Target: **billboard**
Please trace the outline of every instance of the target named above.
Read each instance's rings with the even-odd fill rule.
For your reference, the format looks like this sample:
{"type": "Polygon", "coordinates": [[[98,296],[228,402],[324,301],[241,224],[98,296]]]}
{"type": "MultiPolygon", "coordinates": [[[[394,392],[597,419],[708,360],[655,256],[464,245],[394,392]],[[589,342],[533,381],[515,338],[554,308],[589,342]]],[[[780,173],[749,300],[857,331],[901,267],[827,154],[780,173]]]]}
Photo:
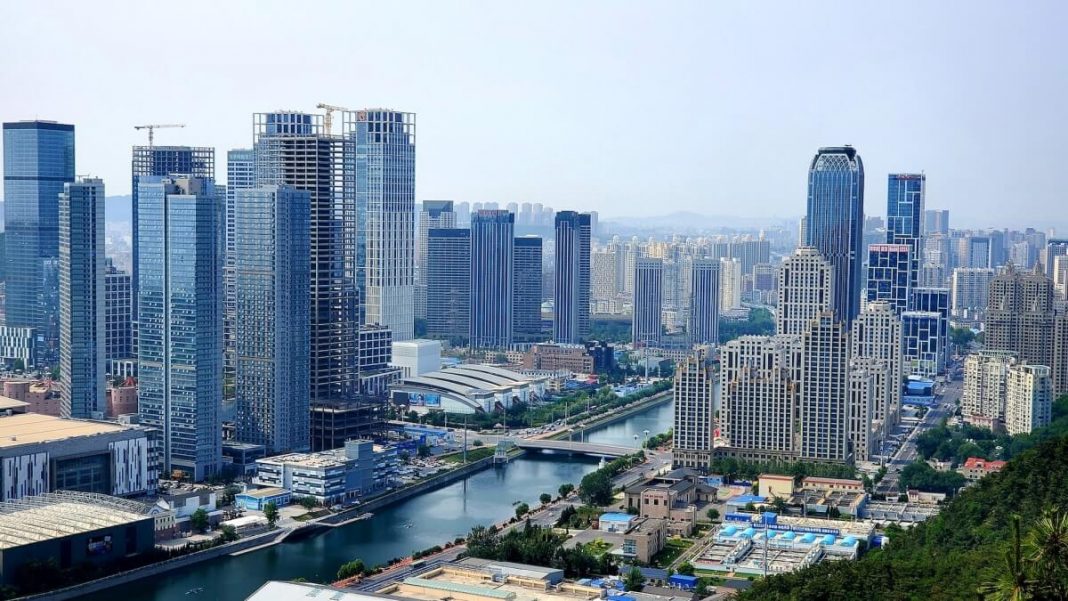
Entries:
{"type": "Polygon", "coordinates": [[[106,555],[110,553],[112,549],[112,537],[109,535],[102,535],[89,538],[87,545],[87,555],[106,555]]]}
{"type": "Polygon", "coordinates": [[[437,408],[441,406],[440,395],[432,393],[408,393],[408,404],[414,406],[423,406],[431,408],[437,408]]]}

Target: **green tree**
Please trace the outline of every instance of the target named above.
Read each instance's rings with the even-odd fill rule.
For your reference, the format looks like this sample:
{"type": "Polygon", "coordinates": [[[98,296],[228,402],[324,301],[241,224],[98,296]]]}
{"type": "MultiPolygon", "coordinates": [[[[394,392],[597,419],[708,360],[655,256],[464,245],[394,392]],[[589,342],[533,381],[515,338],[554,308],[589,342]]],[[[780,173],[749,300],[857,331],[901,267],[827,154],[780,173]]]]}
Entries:
{"type": "Polygon", "coordinates": [[[1020,518],[1017,514],[1012,519],[1013,538],[1011,546],[1004,554],[1004,563],[993,578],[983,583],[978,590],[981,599],[988,601],[1023,601],[1031,598],[1029,592],[1033,584],[1028,577],[1026,566],[1022,557],[1022,552],[1020,528],[1020,518]]]}
{"type": "Polygon", "coordinates": [[[268,525],[270,528],[274,528],[279,517],[279,513],[278,508],[275,502],[271,501],[265,504],[263,510],[264,516],[268,521],[268,525]]]}
{"type": "Polygon", "coordinates": [[[1068,513],[1063,509],[1047,509],[1035,525],[1026,545],[1026,561],[1033,566],[1036,580],[1036,593],[1043,598],[1056,599],[1068,599],[1068,513]]]}
{"type": "Polygon", "coordinates": [[[566,497],[574,491],[574,485],[570,483],[565,483],[559,486],[558,492],[561,497],[566,497]]]}
{"type": "Polygon", "coordinates": [[[775,496],[772,501],[771,505],[775,512],[781,515],[786,513],[787,507],[787,502],[784,498],[779,496],[775,496]]]}
{"type": "Polygon", "coordinates": [[[239,537],[233,525],[226,524],[221,527],[221,534],[220,538],[224,543],[235,542],[239,537]]]}
{"type": "Polygon", "coordinates": [[[643,588],[644,582],[644,578],[639,568],[635,567],[632,567],[625,577],[624,582],[625,590],[630,591],[639,591],[643,588]]]}
{"type": "Polygon", "coordinates": [[[527,503],[519,503],[515,508],[515,514],[517,518],[520,518],[528,513],[529,513],[530,509],[527,503]]]}
{"type": "Polygon", "coordinates": [[[706,511],[706,515],[710,521],[714,522],[720,520],[720,512],[715,508],[711,508],[706,511]]]}
{"type": "Polygon", "coordinates": [[[362,575],[365,573],[366,569],[364,562],[360,559],[355,559],[341,565],[338,570],[336,576],[336,580],[344,580],[362,575]]]}
{"type": "Polygon", "coordinates": [[[204,533],[207,529],[209,524],[209,518],[207,512],[202,508],[198,508],[190,517],[190,525],[192,529],[200,533],[204,533]]]}
{"type": "Polygon", "coordinates": [[[597,470],[584,476],[580,483],[579,490],[580,499],[586,504],[591,505],[603,506],[611,503],[613,495],[611,479],[603,470],[597,470]]]}
{"type": "Polygon", "coordinates": [[[300,503],[306,510],[311,511],[317,506],[317,502],[315,498],[310,496],[305,496],[300,499],[300,503]]]}
{"type": "Polygon", "coordinates": [[[548,504],[552,500],[552,496],[548,493],[542,493],[539,497],[539,499],[540,503],[544,505],[548,504]]]}
{"type": "Polygon", "coordinates": [[[473,441],[472,446],[477,448],[480,447],[484,446],[484,442],[479,439],[477,439],[473,441]]]}
{"type": "Polygon", "coordinates": [[[417,454],[421,458],[428,458],[431,454],[431,449],[427,444],[422,444],[418,446],[417,454]]]}
{"type": "Polygon", "coordinates": [[[693,576],[695,572],[695,568],[691,563],[687,562],[682,562],[677,568],[677,573],[682,575],[686,575],[693,576]]]}

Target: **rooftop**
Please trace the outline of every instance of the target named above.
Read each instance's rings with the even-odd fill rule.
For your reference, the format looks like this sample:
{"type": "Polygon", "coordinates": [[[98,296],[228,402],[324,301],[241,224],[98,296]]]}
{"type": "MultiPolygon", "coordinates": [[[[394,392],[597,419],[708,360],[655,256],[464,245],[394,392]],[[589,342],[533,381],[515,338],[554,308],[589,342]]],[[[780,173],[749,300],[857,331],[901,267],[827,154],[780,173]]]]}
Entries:
{"type": "Polygon", "coordinates": [[[274,487],[267,487],[269,488],[264,488],[246,491],[238,494],[240,496],[244,496],[261,499],[268,498],[280,495],[288,494],[290,492],[285,489],[274,487]]]}
{"type": "Polygon", "coordinates": [[[309,601],[381,601],[382,597],[371,594],[350,592],[318,584],[281,581],[268,581],[247,598],[246,601],[292,601],[298,599],[309,601]]]}
{"type": "Polygon", "coordinates": [[[0,411],[13,410],[19,410],[28,406],[29,403],[21,401],[8,397],[0,395],[0,411]]]}
{"type": "Polygon", "coordinates": [[[83,420],[68,419],[33,413],[25,413],[0,418],[0,449],[29,444],[44,443],[72,438],[120,432],[129,429],[122,426],[102,422],[83,420]]]}
{"type": "Polygon", "coordinates": [[[151,519],[152,506],[141,503],[99,494],[68,491],[62,491],[24,498],[16,501],[0,502],[0,550],[8,549],[64,536],[89,532],[114,526],[119,526],[146,519],[151,519]]]}

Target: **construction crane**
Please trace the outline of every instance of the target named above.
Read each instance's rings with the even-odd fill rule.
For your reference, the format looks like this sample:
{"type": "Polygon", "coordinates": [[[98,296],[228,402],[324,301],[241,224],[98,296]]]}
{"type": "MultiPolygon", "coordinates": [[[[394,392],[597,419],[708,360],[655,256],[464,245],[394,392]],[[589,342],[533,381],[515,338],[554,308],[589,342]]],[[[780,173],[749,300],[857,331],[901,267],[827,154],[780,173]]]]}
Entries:
{"type": "Polygon", "coordinates": [[[324,124],[327,135],[328,134],[332,133],[332,113],[335,111],[346,111],[351,110],[343,107],[321,103],[317,104],[317,108],[325,110],[324,120],[324,124]]]}
{"type": "Polygon", "coordinates": [[[148,146],[152,148],[154,140],[154,130],[160,128],[184,128],[186,124],[148,124],[144,125],[138,125],[134,126],[135,130],[148,129],[148,146]]]}

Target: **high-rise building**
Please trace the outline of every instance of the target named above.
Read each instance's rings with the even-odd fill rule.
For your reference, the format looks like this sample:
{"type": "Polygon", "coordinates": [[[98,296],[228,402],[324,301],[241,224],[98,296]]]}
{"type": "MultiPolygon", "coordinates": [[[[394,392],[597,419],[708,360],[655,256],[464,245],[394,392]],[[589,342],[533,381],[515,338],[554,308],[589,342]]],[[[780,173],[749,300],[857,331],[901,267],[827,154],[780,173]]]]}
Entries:
{"type": "Polygon", "coordinates": [[[224,372],[229,377],[234,377],[236,370],[235,354],[236,350],[235,332],[236,308],[236,290],[234,278],[235,244],[235,201],[237,191],[255,187],[255,153],[253,149],[232,149],[227,152],[227,174],[225,223],[225,260],[223,272],[224,282],[224,372]]]}
{"type": "MultiPolygon", "coordinates": [[[[1037,269],[1030,272],[1018,271],[1011,265],[991,280],[985,326],[984,342],[987,349],[1010,351],[1016,353],[1019,360],[1030,364],[1052,366],[1055,359],[1050,334],[1053,330],[1054,314],[1053,291],[1051,279],[1037,269]]],[[[1056,393],[1061,393],[1068,383],[1054,381],[1056,393]]]]}
{"type": "Polygon", "coordinates": [[[936,374],[944,373],[949,358],[950,302],[950,290],[946,288],[934,288],[923,287],[913,289],[910,294],[909,307],[910,311],[927,312],[936,312],[940,317],[938,324],[938,347],[942,353],[936,366],[936,374]]]}
{"type": "Polygon", "coordinates": [[[873,417],[874,398],[877,394],[878,382],[880,376],[878,367],[854,364],[850,368],[848,376],[847,404],[848,430],[853,462],[867,462],[873,454],[878,452],[879,444],[885,432],[884,425],[873,417]]]}
{"type": "Polygon", "coordinates": [[[922,174],[888,174],[887,232],[886,243],[907,246],[909,262],[907,270],[909,287],[916,287],[920,285],[919,277],[920,273],[923,227],[925,216],[925,199],[926,175],[922,174]]]}
{"type": "Polygon", "coordinates": [[[1016,364],[1016,354],[1008,351],[981,350],[965,357],[963,371],[963,385],[961,399],[961,415],[966,423],[995,430],[999,429],[1005,418],[1006,388],[1009,369],[1016,364]]]}
{"type": "Polygon", "coordinates": [[[471,295],[471,242],[469,229],[432,229],[428,231],[427,298],[427,335],[449,338],[457,342],[466,341],[470,331],[471,295]]]}
{"type": "Polygon", "coordinates": [[[506,348],[511,344],[513,329],[514,265],[514,214],[504,210],[482,210],[472,216],[470,242],[471,270],[470,343],[473,348],[506,348]]]}
{"type": "Polygon", "coordinates": [[[457,227],[457,216],[454,210],[454,203],[450,200],[425,200],[422,204],[418,222],[418,234],[416,240],[415,304],[415,316],[422,319],[426,319],[426,306],[427,298],[426,276],[428,249],[428,233],[429,229],[452,228],[457,227]]]}
{"type": "Polygon", "coordinates": [[[219,473],[222,464],[220,402],[222,397],[223,351],[222,295],[223,205],[216,196],[212,180],[203,178],[144,176],[138,180],[139,295],[138,392],[139,413],[142,423],[161,430],[164,473],[181,470],[197,481],[219,473]]]}
{"type": "Polygon", "coordinates": [[[953,270],[951,290],[951,315],[957,319],[980,320],[988,307],[990,285],[996,274],[995,270],[991,268],[958,268],[953,270]]]}
{"type": "Polygon", "coordinates": [[[706,362],[704,357],[699,354],[683,359],[675,370],[673,392],[674,406],[673,451],[673,466],[705,470],[709,467],[713,447],[715,370],[706,362]]]}
{"type": "Polygon", "coordinates": [[[58,203],[60,326],[60,413],[62,417],[90,418],[95,413],[103,410],[105,389],[105,328],[104,183],[100,179],[84,178],[79,181],[65,184],[58,203]]]}
{"type": "Polygon", "coordinates": [[[609,304],[617,295],[617,254],[611,249],[593,251],[591,255],[591,301],[595,304],[609,304]]]}
{"type": "Polygon", "coordinates": [[[924,224],[923,233],[927,236],[934,234],[940,234],[943,236],[949,236],[949,211],[942,209],[924,209],[924,224]]]}
{"type": "Polygon", "coordinates": [[[542,237],[529,235],[516,238],[514,242],[514,284],[513,307],[513,335],[516,339],[524,341],[539,341],[543,339],[541,314],[543,272],[542,237]]]}
{"type": "Polygon", "coordinates": [[[871,419],[878,420],[887,426],[897,425],[901,401],[901,391],[904,379],[903,368],[903,353],[902,322],[892,304],[884,301],[868,302],[855,320],[850,333],[850,359],[853,366],[868,369],[875,377],[874,390],[872,398],[871,419]]]}
{"type": "Polygon", "coordinates": [[[744,459],[763,461],[796,457],[800,448],[797,413],[799,400],[801,355],[802,351],[800,336],[792,335],[744,336],[726,343],[721,350],[721,415],[719,423],[729,454],[744,459]]]}
{"type": "Polygon", "coordinates": [[[310,443],[309,359],[310,343],[309,289],[310,277],[310,192],[287,186],[274,185],[239,189],[234,200],[234,227],[235,239],[233,267],[236,304],[235,322],[236,414],[236,438],[241,442],[264,445],[270,454],[309,449],[310,443]]]}
{"type": "Polygon", "coordinates": [[[1052,276],[1055,290],[1060,300],[1064,300],[1068,299],[1068,256],[1064,255],[1060,255],[1053,258],[1053,272],[1052,276]]]}
{"type": "Polygon", "coordinates": [[[75,126],[48,121],[22,121],[3,123],[3,151],[5,247],[5,325],[9,328],[33,328],[44,344],[38,348],[30,350],[40,364],[53,365],[58,358],[59,318],[58,281],[56,277],[59,251],[58,232],[58,198],[66,183],[75,182],[75,126]]]}
{"type": "Polygon", "coordinates": [[[826,311],[816,316],[802,334],[799,406],[800,456],[807,460],[839,462],[851,462],[849,422],[849,335],[844,325],[832,311],[826,311]]]}
{"type": "Polygon", "coordinates": [[[990,255],[991,242],[987,236],[965,235],[952,240],[953,244],[950,249],[951,253],[951,263],[953,268],[991,268],[990,255]]]}
{"type": "Polygon", "coordinates": [[[590,278],[591,222],[590,215],[569,211],[561,211],[555,215],[555,266],[554,301],[554,340],[559,343],[577,343],[589,335],[590,321],[590,278]]]}
{"type": "Polygon", "coordinates": [[[311,194],[310,229],[310,393],[312,400],[344,398],[356,392],[358,370],[356,360],[359,317],[359,305],[355,277],[357,244],[356,211],[351,181],[352,167],[346,164],[351,155],[349,143],[324,131],[321,116],[295,112],[254,114],[255,173],[257,185],[288,185],[311,194]]]}
{"type": "Polygon", "coordinates": [[[737,259],[741,265],[741,272],[745,275],[751,275],[755,265],[770,262],[770,241],[762,237],[755,239],[749,236],[733,240],[729,244],[729,258],[737,259]]]}
{"type": "Polygon", "coordinates": [[[719,334],[720,266],[720,261],[713,259],[695,259],[692,264],[691,277],[691,295],[689,327],[691,342],[695,344],[708,344],[717,345],[719,341],[719,334]]]}
{"type": "Polygon", "coordinates": [[[105,269],[105,356],[107,372],[112,373],[112,363],[121,360],[136,359],[132,342],[132,298],[131,277],[129,273],[117,269],[108,262],[105,269]]]}
{"type": "Polygon", "coordinates": [[[743,282],[743,275],[741,264],[737,259],[721,258],[720,262],[719,279],[720,307],[725,311],[741,308],[741,302],[743,282]]]}
{"type": "Polygon", "coordinates": [[[633,320],[632,325],[634,346],[658,346],[661,340],[661,317],[663,302],[663,259],[641,258],[636,262],[633,320]]]}
{"type": "Polygon", "coordinates": [[[932,379],[944,369],[945,350],[942,344],[943,339],[942,330],[943,319],[940,313],[928,311],[907,311],[902,313],[904,368],[906,375],[932,379]]]}
{"type": "Polygon", "coordinates": [[[818,316],[831,308],[834,287],[833,268],[814,247],[798,247],[793,254],[784,261],[779,271],[779,299],[776,317],[776,332],[782,334],[801,335],[818,316]]]}
{"type": "Polygon", "coordinates": [[[1054,279],[1056,284],[1056,273],[1057,257],[1068,257],[1068,239],[1056,239],[1052,238],[1047,240],[1046,244],[1042,252],[1041,260],[1047,276],[1054,279]]]}
{"type": "Polygon", "coordinates": [[[389,327],[396,342],[414,338],[415,202],[415,175],[416,133],[415,114],[380,108],[343,112],[345,136],[353,143],[356,210],[361,234],[357,239],[358,282],[362,278],[361,300],[364,308],[364,323],[389,327]]]}
{"type": "Polygon", "coordinates": [[[1009,435],[1027,434],[1038,428],[1047,426],[1051,421],[1053,394],[1050,367],[1044,366],[1023,364],[1010,367],[1007,375],[1005,409],[1005,427],[1009,435]]]}
{"type": "Polygon", "coordinates": [[[816,248],[832,268],[833,280],[831,307],[837,318],[848,324],[859,311],[863,256],[864,172],[862,160],[852,146],[820,148],[811,163],[808,181],[808,204],[804,245],[816,248]]]}
{"type": "Polygon", "coordinates": [[[913,272],[912,248],[905,244],[873,244],[868,247],[868,271],[866,289],[866,301],[889,301],[898,313],[907,309],[911,290],[917,286],[912,281],[914,274],[918,282],[918,268],[913,272]]]}
{"type": "MultiPolygon", "coordinates": [[[[215,170],[214,149],[209,147],[169,146],[151,146],[133,146],[132,151],[131,219],[132,223],[132,287],[135,291],[139,290],[139,218],[139,182],[142,177],[151,177],[175,175],[183,175],[199,178],[215,179],[215,170]]],[[[134,351],[137,352],[138,336],[138,314],[139,298],[136,291],[133,297],[133,331],[134,351]]]]}

